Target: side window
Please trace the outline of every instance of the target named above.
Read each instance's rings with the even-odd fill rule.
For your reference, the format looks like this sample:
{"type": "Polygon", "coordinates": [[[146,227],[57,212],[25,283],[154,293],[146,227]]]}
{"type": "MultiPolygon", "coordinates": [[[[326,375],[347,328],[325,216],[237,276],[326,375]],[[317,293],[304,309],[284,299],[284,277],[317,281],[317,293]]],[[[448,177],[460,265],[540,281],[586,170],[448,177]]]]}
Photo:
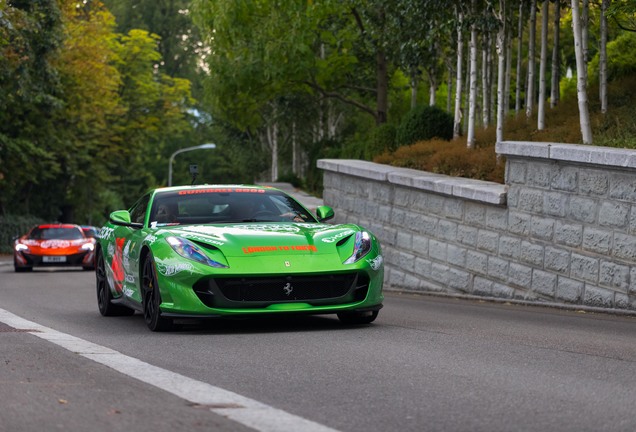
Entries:
{"type": "Polygon", "coordinates": [[[138,223],[144,223],[148,205],[150,198],[150,194],[147,194],[137,201],[133,206],[130,211],[131,217],[131,222],[138,223]]]}

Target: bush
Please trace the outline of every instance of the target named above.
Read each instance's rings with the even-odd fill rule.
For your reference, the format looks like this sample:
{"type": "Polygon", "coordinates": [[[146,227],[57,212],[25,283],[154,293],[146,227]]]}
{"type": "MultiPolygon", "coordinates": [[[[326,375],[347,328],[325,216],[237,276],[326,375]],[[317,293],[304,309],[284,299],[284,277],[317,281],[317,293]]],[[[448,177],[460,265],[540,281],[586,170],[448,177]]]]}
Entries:
{"type": "Polygon", "coordinates": [[[371,131],[368,145],[365,148],[365,153],[364,155],[366,160],[373,160],[374,157],[385,152],[395,151],[396,147],[396,135],[397,131],[395,126],[391,124],[382,124],[371,131]]]}
{"type": "Polygon", "coordinates": [[[435,106],[419,106],[410,111],[404,119],[397,130],[396,138],[398,145],[410,145],[416,142],[436,138],[450,140],[453,136],[453,117],[445,111],[435,106]]]}
{"type": "Polygon", "coordinates": [[[46,222],[39,218],[31,216],[19,216],[7,215],[5,216],[0,216],[0,253],[5,254],[13,254],[13,239],[24,234],[35,225],[46,222]]]}
{"type": "Polygon", "coordinates": [[[296,174],[292,173],[285,173],[283,174],[278,176],[277,181],[278,182],[289,183],[296,188],[300,188],[302,186],[302,182],[301,180],[296,174]]]}
{"type": "Polygon", "coordinates": [[[438,139],[427,141],[422,141],[409,146],[400,147],[392,154],[385,153],[375,158],[374,162],[397,166],[417,169],[430,172],[462,177],[498,182],[503,184],[505,164],[497,159],[493,146],[489,146],[473,149],[467,149],[465,142],[457,141],[448,142],[438,139]]]}
{"type": "MultiPolygon", "coordinates": [[[[636,55],[636,34],[632,32],[624,32],[615,39],[607,43],[607,73],[608,81],[612,81],[619,78],[632,76],[636,71],[636,64],[633,59],[636,55]]],[[[595,57],[589,62],[588,69],[588,74],[591,83],[598,82],[598,75],[600,56],[598,52],[595,57]]]]}

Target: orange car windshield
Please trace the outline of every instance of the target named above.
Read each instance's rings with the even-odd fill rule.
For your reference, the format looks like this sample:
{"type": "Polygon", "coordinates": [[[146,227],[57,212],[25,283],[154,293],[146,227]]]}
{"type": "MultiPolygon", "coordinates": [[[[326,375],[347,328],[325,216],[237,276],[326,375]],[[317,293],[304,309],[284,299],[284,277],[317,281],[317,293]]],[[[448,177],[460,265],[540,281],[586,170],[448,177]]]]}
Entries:
{"type": "Polygon", "coordinates": [[[67,228],[38,228],[34,228],[29,237],[30,239],[45,240],[53,239],[74,240],[85,238],[83,234],[79,229],[67,228]]]}

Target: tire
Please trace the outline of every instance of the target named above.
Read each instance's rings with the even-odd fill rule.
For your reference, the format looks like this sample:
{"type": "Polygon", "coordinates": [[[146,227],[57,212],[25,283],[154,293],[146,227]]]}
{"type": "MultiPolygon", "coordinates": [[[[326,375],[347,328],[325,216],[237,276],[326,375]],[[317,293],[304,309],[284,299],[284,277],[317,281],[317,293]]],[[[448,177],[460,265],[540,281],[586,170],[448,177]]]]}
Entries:
{"type": "Polygon", "coordinates": [[[339,319],[342,324],[352,325],[359,324],[368,324],[372,322],[377,318],[379,311],[365,311],[363,312],[341,312],[337,314],[339,319]]]}
{"type": "Polygon", "coordinates": [[[99,311],[102,316],[129,316],[134,314],[134,310],[124,306],[113,304],[111,301],[113,298],[106,276],[105,262],[101,248],[97,251],[95,272],[96,278],[96,291],[99,311]]]}
{"type": "Polygon", "coordinates": [[[149,329],[154,332],[160,332],[172,330],[173,326],[173,320],[162,316],[160,306],[162,301],[156,274],[156,266],[151,252],[146,257],[142,272],[143,311],[144,315],[144,319],[149,329]]]}
{"type": "Polygon", "coordinates": [[[18,265],[17,261],[14,256],[14,270],[16,273],[23,272],[28,272],[33,270],[33,267],[22,267],[18,265]]]}
{"type": "Polygon", "coordinates": [[[33,268],[31,267],[22,267],[14,266],[15,273],[16,271],[17,273],[24,272],[29,272],[33,270],[33,268]]]}

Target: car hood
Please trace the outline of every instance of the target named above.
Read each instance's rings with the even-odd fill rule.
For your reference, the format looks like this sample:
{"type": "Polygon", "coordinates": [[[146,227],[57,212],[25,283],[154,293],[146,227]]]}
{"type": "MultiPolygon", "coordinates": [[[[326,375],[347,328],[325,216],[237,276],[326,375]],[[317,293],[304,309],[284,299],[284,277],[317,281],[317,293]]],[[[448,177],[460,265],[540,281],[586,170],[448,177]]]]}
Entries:
{"type": "Polygon", "coordinates": [[[204,244],[220,249],[227,257],[234,256],[296,254],[312,253],[317,254],[333,254],[336,250],[336,244],[347,239],[360,230],[358,226],[353,224],[337,225],[329,225],[317,223],[247,223],[243,224],[211,225],[193,225],[169,227],[163,227],[157,231],[156,236],[164,237],[171,235],[186,238],[197,243],[204,244]]]}

